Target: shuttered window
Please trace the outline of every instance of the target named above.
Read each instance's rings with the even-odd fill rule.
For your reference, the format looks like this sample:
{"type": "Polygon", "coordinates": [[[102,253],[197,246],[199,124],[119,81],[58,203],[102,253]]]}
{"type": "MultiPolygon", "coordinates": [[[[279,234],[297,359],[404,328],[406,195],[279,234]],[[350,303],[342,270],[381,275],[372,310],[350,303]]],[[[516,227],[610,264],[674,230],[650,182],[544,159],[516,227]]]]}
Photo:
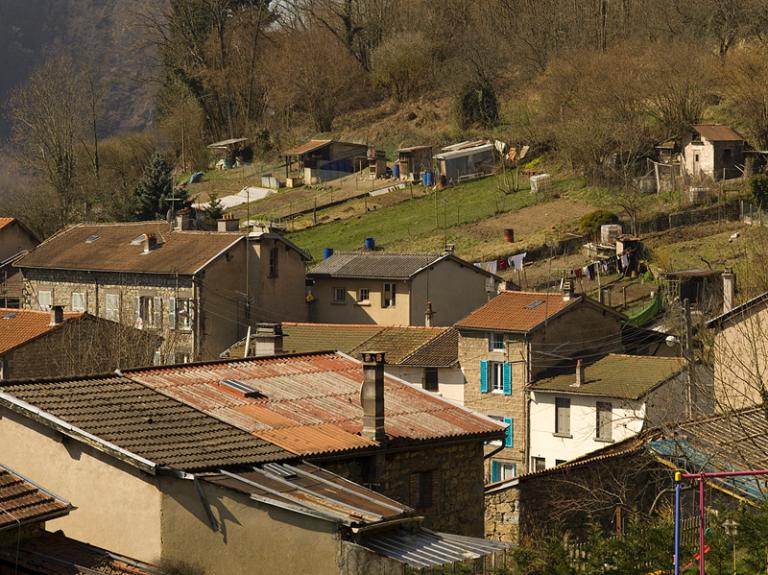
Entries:
{"type": "Polygon", "coordinates": [[[512,391],[512,367],[510,363],[503,363],[503,391],[504,395],[511,395],[512,391]]]}
{"type": "Polygon", "coordinates": [[[480,373],[480,393],[489,393],[488,380],[488,360],[481,360],[479,369],[480,373]]]}
{"type": "Polygon", "coordinates": [[[555,403],[555,433],[559,435],[570,436],[570,399],[566,398],[556,398],[555,403]]]}
{"type": "Polygon", "coordinates": [[[505,417],[503,422],[507,425],[504,445],[508,448],[514,447],[514,418],[505,417]]]}
{"type": "Polygon", "coordinates": [[[612,404],[608,402],[597,402],[596,407],[596,438],[603,440],[612,440],[612,404]]]}

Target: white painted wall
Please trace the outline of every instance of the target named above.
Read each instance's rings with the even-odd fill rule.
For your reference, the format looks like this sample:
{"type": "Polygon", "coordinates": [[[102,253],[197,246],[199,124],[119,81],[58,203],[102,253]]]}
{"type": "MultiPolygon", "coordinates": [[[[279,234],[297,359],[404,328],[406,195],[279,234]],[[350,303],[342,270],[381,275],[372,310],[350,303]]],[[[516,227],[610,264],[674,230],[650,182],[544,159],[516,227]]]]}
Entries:
{"type": "MultiPolygon", "coordinates": [[[[435,394],[460,404],[464,405],[464,385],[465,381],[463,373],[458,364],[456,366],[448,368],[438,368],[438,392],[435,394]]],[[[394,376],[416,385],[423,386],[424,374],[424,368],[389,365],[386,368],[386,372],[394,376]]]]}
{"type": "Polygon", "coordinates": [[[554,467],[556,460],[567,461],[610,445],[608,441],[596,440],[596,402],[601,401],[613,403],[613,433],[612,442],[618,442],[638,434],[643,429],[646,413],[645,399],[635,400],[623,400],[593,396],[558,394],[550,392],[532,391],[530,409],[530,457],[545,457],[546,467],[554,467]],[[555,397],[568,397],[571,401],[570,430],[571,438],[555,436],[555,397]]]}

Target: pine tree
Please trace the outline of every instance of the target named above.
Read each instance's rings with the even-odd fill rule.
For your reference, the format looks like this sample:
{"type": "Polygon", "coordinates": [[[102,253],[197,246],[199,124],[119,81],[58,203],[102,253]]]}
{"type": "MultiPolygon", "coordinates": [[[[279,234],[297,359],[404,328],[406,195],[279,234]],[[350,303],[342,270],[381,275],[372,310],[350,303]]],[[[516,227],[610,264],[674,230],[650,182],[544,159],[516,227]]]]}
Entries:
{"type": "Polygon", "coordinates": [[[165,213],[169,206],[167,200],[173,194],[172,165],[161,155],[156,153],[149,161],[135,190],[136,202],[135,216],[137,220],[152,220],[164,217],[165,213]]]}

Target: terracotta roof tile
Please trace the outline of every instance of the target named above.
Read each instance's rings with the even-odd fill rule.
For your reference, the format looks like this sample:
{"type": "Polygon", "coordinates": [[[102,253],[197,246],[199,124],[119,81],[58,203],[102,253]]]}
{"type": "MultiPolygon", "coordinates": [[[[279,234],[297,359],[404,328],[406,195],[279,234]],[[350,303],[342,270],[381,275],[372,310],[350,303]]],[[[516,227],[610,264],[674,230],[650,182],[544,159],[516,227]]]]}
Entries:
{"type": "Polygon", "coordinates": [[[281,324],[284,336],[283,345],[283,350],[298,353],[309,353],[319,351],[337,350],[348,353],[364,342],[382,331],[382,327],[377,325],[292,323],[286,322],[281,324]]]}
{"type": "Polygon", "coordinates": [[[519,332],[528,332],[540,325],[547,319],[557,314],[564,309],[581,301],[582,297],[573,297],[566,301],[561,293],[548,293],[513,291],[504,291],[454,325],[458,328],[497,330],[519,332]]]}
{"type": "Polygon", "coordinates": [[[0,229],[2,229],[6,226],[11,224],[11,223],[15,221],[15,218],[5,217],[0,217],[0,229]]]}
{"type": "Polygon", "coordinates": [[[68,514],[72,507],[69,502],[63,500],[35,485],[25,478],[4,466],[0,464],[0,530],[13,529],[28,524],[39,523],[51,518],[58,517],[68,514]]]}
{"type": "Polygon", "coordinates": [[[442,333],[414,351],[403,359],[399,365],[403,365],[425,367],[450,367],[454,365],[458,362],[458,349],[459,335],[457,330],[449,328],[442,333]]]}
{"type": "Polygon", "coordinates": [[[28,268],[62,269],[171,274],[192,274],[230,246],[241,240],[243,236],[237,233],[186,231],[168,231],[168,223],[156,221],[112,224],[78,224],[64,229],[41,244],[17,262],[17,267],[28,268]],[[158,247],[145,254],[143,243],[134,243],[143,234],[154,234],[158,240],[158,247]]]}
{"type": "MultiPolygon", "coordinates": [[[[0,308],[0,356],[36,338],[61,328],[62,324],[50,326],[51,319],[50,312],[42,311],[6,308],[0,308]]],[[[82,318],[85,314],[81,312],[65,312],[65,322],[82,318]]]]}
{"type": "MultiPolygon", "coordinates": [[[[374,350],[385,352],[386,364],[399,365],[406,359],[450,329],[443,327],[406,327],[384,327],[378,333],[351,350],[350,355],[360,358],[363,351],[374,350]]],[[[408,365],[418,365],[413,362],[408,365]]],[[[457,347],[455,356],[459,352],[457,347]]]]}

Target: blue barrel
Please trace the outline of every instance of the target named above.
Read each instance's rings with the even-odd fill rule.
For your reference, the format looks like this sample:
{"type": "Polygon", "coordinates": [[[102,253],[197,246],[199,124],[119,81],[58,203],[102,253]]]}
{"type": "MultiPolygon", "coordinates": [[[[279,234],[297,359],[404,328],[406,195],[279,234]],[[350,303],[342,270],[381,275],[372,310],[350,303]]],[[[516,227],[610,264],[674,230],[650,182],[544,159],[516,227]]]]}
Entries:
{"type": "Polygon", "coordinates": [[[364,246],[365,250],[370,251],[374,250],[375,248],[375,240],[373,237],[369,237],[364,239],[364,246]]]}
{"type": "Polygon", "coordinates": [[[333,248],[327,247],[323,249],[323,259],[327,259],[331,257],[333,254],[333,248]]]}
{"type": "Polygon", "coordinates": [[[424,186],[425,186],[429,187],[433,185],[433,173],[428,170],[423,172],[422,181],[424,186]]]}
{"type": "Polygon", "coordinates": [[[392,169],[393,178],[398,179],[400,178],[400,168],[399,163],[395,162],[392,169]]]}

